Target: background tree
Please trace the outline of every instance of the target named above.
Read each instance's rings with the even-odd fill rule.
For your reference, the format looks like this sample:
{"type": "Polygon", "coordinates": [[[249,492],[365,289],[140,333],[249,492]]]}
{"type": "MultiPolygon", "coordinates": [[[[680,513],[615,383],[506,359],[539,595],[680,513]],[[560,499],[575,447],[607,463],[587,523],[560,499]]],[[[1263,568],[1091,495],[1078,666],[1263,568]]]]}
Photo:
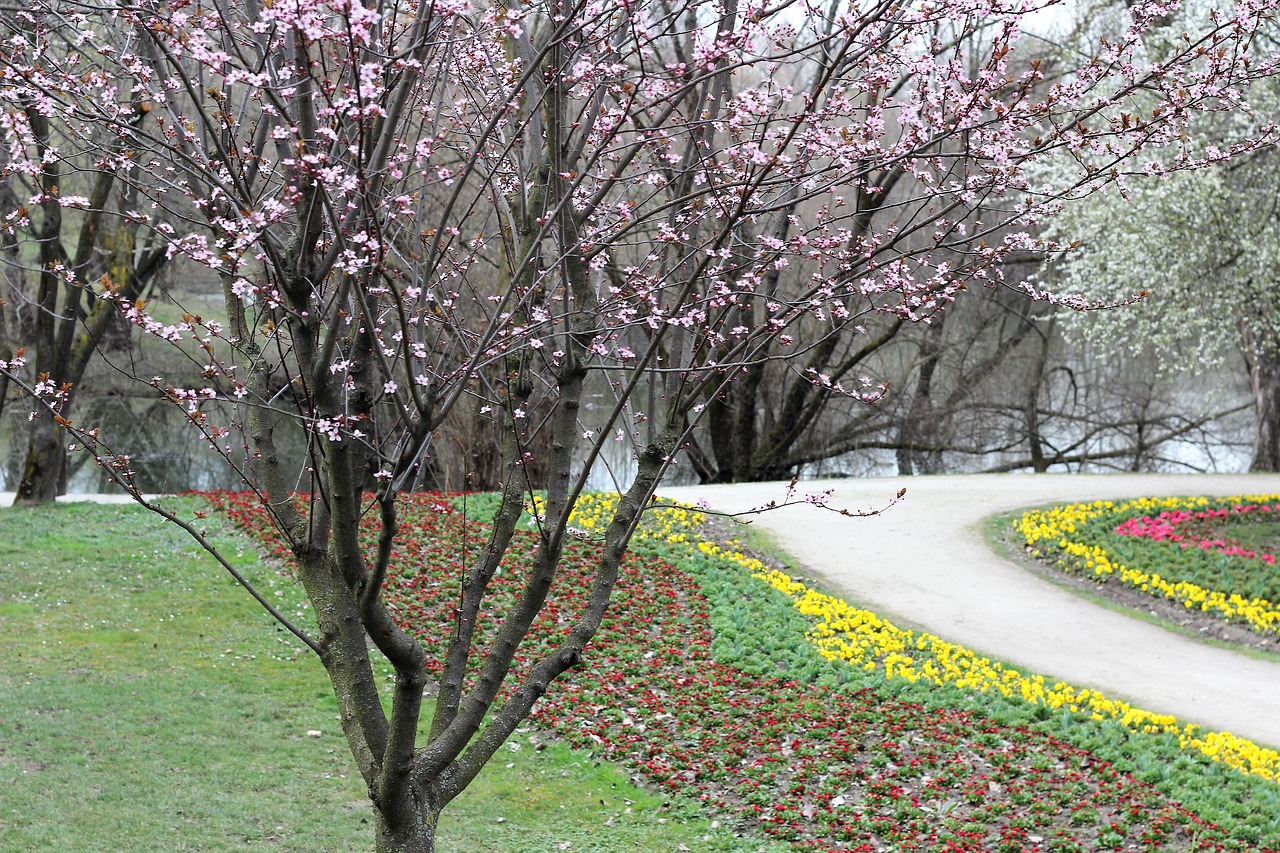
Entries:
{"type": "Polygon", "coordinates": [[[1104,298],[1127,300],[1144,291],[1144,300],[1086,325],[1070,321],[1074,334],[1138,360],[1148,353],[1153,370],[1168,375],[1193,375],[1220,369],[1235,354],[1249,379],[1253,407],[1252,471],[1275,471],[1280,465],[1280,315],[1276,301],[1280,236],[1275,154],[1271,149],[1213,169],[1148,181],[1135,179],[1125,194],[1109,193],[1069,207],[1054,225],[1054,234],[1078,242],[1076,249],[1054,265],[1051,273],[1073,289],[1087,286],[1104,298]]]}
{"type": "MultiPolygon", "coordinates": [[[[832,335],[828,318],[796,325],[794,336],[805,353],[803,359],[758,359],[735,381],[708,400],[704,430],[689,446],[690,460],[704,483],[788,479],[804,466],[848,453],[853,435],[866,435],[868,425],[882,420],[866,411],[867,388],[883,388],[902,356],[900,349],[930,352],[913,367],[917,404],[912,412],[898,421],[899,437],[888,442],[899,445],[899,468],[910,474],[909,447],[922,444],[937,425],[929,423],[924,407],[939,352],[940,329],[926,324],[913,331],[912,324],[923,319],[940,325],[942,316],[914,315],[872,293],[857,293],[836,310],[837,318],[861,330],[855,335],[832,335]],[[864,394],[842,393],[835,385],[862,386],[864,394]]],[[[906,161],[895,160],[878,165],[861,188],[844,198],[853,239],[906,225],[909,232],[930,219],[929,194],[916,184],[921,178],[906,161]]],[[[932,36],[938,44],[951,44],[963,61],[963,77],[978,78],[997,52],[1009,46],[993,35],[1003,25],[999,17],[974,16],[960,20],[935,22],[932,36]]],[[[770,271],[761,288],[773,300],[785,300],[802,292],[815,270],[802,257],[770,271]]],[[[1002,237],[990,224],[1005,219],[1000,211],[983,211],[980,202],[986,194],[977,194],[947,212],[948,227],[960,232],[974,227],[1002,237]]],[[[794,215],[803,209],[799,192],[766,223],[740,223],[739,229],[756,228],[781,241],[789,235],[794,215]]],[[[940,180],[955,180],[962,175],[966,159],[952,150],[960,141],[944,135],[930,142],[929,149],[939,164],[952,163],[961,170],[940,180]]],[[[886,92],[895,93],[917,84],[918,69],[906,67],[884,85],[886,92]]],[[[951,259],[940,253],[934,260],[949,266],[964,266],[962,253],[951,259]]],[[[1037,62],[1037,86],[1048,88],[1047,69],[1037,62]]],[[[745,311],[737,321],[747,328],[761,320],[745,311]]],[[[1025,66],[1036,59],[1029,54],[1019,57],[1025,66]]],[[[979,369],[989,373],[995,364],[979,369]]]]}
{"type": "MultiPolygon", "coordinates": [[[[1280,318],[1276,310],[1277,206],[1276,155],[1270,146],[1235,160],[1226,156],[1234,141],[1250,136],[1255,114],[1201,116],[1187,129],[1213,168],[1166,175],[1166,153],[1157,148],[1120,171],[1116,187],[1069,204],[1045,234],[1074,248],[1063,258],[1050,261],[1041,278],[1067,290],[1085,290],[1118,304],[1144,296],[1142,303],[1085,323],[1065,316],[1065,328],[1078,339],[1123,352],[1129,360],[1149,356],[1157,373],[1164,375],[1193,375],[1220,369],[1230,355],[1239,354],[1249,381],[1254,411],[1251,470],[1275,471],[1280,462],[1280,318]]],[[[1144,37],[1144,50],[1157,60],[1173,53],[1184,32],[1217,14],[1205,3],[1192,3],[1166,13],[1144,37]]],[[[1118,26],[1115,6],[1078,33],[1087,45],[1097,43],[1118,26]]],[[[1260,115],[1273,116],[1279,102],[1273,83],[1255,90],[1253,107],[1260,115]]],[[[1274,32],[1259,32],[1259,46],[1274,45],[1274,32]]]]}
{"type": "MultiPolygon", "coordinates": [[[[888,384],[888,392],[873,405],[831,395],[812,422],[781,421],[801,433],[789,450],[776,457],[775,470],[809,476],[1031,470],[1229,470],[1239,455],[1240,432],[1249,425],[1240,418],[1245,390],[1222,386],[1222,377],[1193,377],[1163,369],[1149,352],[1118,358],[1107,348],[1062,333],[1060,317],[1051,305],[1033,302],[1005,289],[972,292],[926,325],[904,324],[860,364],[860,370],[888,384]]],[[[765,383],[760,396],[768,408],[771,383],[765,383]]],[[[766,407],[761,423],[776,425],[766,407]]],[[[1024,260],[1024,273],[1037,267],[1024,260]]]]}
{"type": "MultiPolygon", "coordinates": [[[[39,110],[35,101],[20,94],[10,109],[21,110],[26,146],[37,157],[5,170],[5,181],[0,187],[0,204],[9,217],[2,241],[8,306],[0,306],[0,346],[12,356],[15,346],[30,351],[37,373],[59,388],[65,387],[62,410],[69,413],[91,359],[112,328],[129,330],[113,304],[94,293],[95,284],[128,301],[142,298],[168,259],[167,247],[136,217],[137,191],[127,176],[135,152],[123,148],[117,134],[89,127],[94,138],[79,141],[65,135],[67,126],[39,110]]],[[[22,504],[46,503],[65,490],[65,447],[51,417],[31,420],[16,501],[22,504]]],[[[120,119],[140,128],[146,120],[147,106],[135,101],[120,119]]],[[[58,52],[68,49],[55,38],[44,50],[58,52]]],[[[0,410],[8,388],[0,384],[0,410]]]]}
{"type": "MultiPolygon", "coordinates": [[[[53,3],[14,13],[4,49],[7,169],[42,181],[39,203],[53,211],[75,206],[47,179],[46,120],[83,148],[82,172],[123,176],[139,204],[110,215],[165,236],[167,252],[217,273],[226,316],[165,323],[118,290],[48,267],[59,287],[87,289],[145,332],[201,356],[199,383],[136,377],[174,407],[271,512],[318,619],[313,629],[292,623],[226,561],[224,566],[315,654],[331,679],[352,756],[373,800],[378,850],[431,850],[439,813],[472,780],[555,679],[579,663],[604,614],[630,538],[659,480],[717,402],[760,363],[784,363],[821,389],[859,399],[881,390],[813,367],[813,357],[830,346],[832,365],[874,342],[870,317],[913,323],[933,318],[969,288],[1005,285],[1046,300],[1051,296],[1000,276],[1010,254],[1037,247],[1021,228],[1053,212],[1062,196],[1091,192],[1149,145],[1174,145],[1196,111],[1239,108],[1246,84],[1275,67],[1252,43],[1268,12],[1249,3],[1213,20],[1154,68],[1143,61],[1140,36],[1165,6],[1136,4],[1124,34],[1047,87],[1039,64],[1015,51],[1026,6],[831,4],[545,2],[475,5],[464,0],[366,7],[347,0],[231,4],[174,2],[113,5],[53,3]],[[502,483],[485,546],[466,569],[427,736],[419,743],[427,654],[383,602],[402,498],[430,467],[437,434],[453,421],[485,415],[500,438],[502,483]],[[593,462],[613,443],[634,447],[633,467],[600,539],[591,586],[557,647],[514,670],[522,641],[556,581],[563,545],[593,462]],[[541,485],[535,553],[508,553],[521,508],[534,484],[541,485]],[[1027,181],[1027,165],[1061,150],[1077,165],[1053,184],[1027,181]],[[524,577],[523,594],[501,607],[485,597],[498,568],[524,577]],[[394,670],[389,713],[384,710],[370,654],[382,654],[394,670]],[[589,417],[582,403],[589,378],[611,397],[589,417]],[[366,516],[378,521],[377,549],[363,550],[358,530],[366,516]],[[877,203],[897,206],[899,217],[872,224],[864,213],[877,203]],[[1129,101],[1152,90],[1169,104],[1136,112],[1129,101]],[[803,267],[805,276],[775,292],[776,272],[803,267]],[[307,437],[299,454],[278,440],[291,427],[307,437]],[[477,632],[482,613],[499,625],[491,637],[477,632]],[[967,54],[979,28],[984,46],[976,63],[967,54]],[[896,170],[907,198],[885,183],[896,170]]],[[[197,525],[140,496],[127,447],[63,410],[74,390],[15,354],[1,368],[136,498],[207,544],[197,525]]],[[[1187,145],[1171,156],[1169,169],[1198,167],[1206,153],[1187,145]]],[[[39,228],[29,209],[6,210],[7,228],[39,228]]],[[[1262,127],[1230,152],[1247,152],[1266,140],[1262,127]]]]}

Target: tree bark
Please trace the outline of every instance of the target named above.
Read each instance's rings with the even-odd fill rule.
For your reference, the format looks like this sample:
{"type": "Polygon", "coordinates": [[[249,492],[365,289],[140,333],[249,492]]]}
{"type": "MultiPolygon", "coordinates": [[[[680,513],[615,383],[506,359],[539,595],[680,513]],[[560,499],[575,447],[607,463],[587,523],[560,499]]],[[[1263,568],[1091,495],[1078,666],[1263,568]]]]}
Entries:
{"type": "Polygon", "coordinates": [[[896,461],[899,476],[935,473],[931,458],[937,455],[936,451],[925,451],[920,444],[937,444],[936,428],[931,397],[934,374],[939,363],[940,353],[939,340],[941,336],[942,323],[938,322],[927,330],[922,348],[924,357],[909,407],[899,427],[896,461]]]}
{"type": "MultiPolygon", "coordinates": [[[[8,361],[12,359],[14,354],[11,348],[4,342],[3,329],[3,306],[0,306],[0,361],[8,361]]],[[[8,373],[0,373],[0,418],[3,418],[8,392],[10,382],[8,373]]]]}
{"type": "Polygon", "coordinates": [[[375,853],[434,853],[436,832],[440,810],[414,796],[406,796],[403,801],[395,804],[383,804],[375,808],[376,822],[375,853]]]}
{"type": "Polygon", "coordinates": [[[1045,329],[1037,329],[1040,338],[1034,362],[1031,380],[1028,384],[1024,401],[1024,415],[1031,468],[1036,473],[1047,473],[1050,464],[1045,454],[1045,442],[1041,432],[1041,423],[1039,413],[1039,400],[1044,381],[1054,323],[1051,317],[1045,329]]]}
{"type": "Polygon", "coordinates": [[[51,420],[51,416],[46,412],[32,421],[28,435],[28,448],[22,473],[16,492],[14,506],[34,506],[54,501],[58,494],[65,462],[65,453],[58,439],[58,429],[51,420]]]}
{"type": "Polygon", "coordinates": [[[431,807],[417,797],[419,789],[412,785],[404,785],[406,796],[391,809],[386,803],[375,806],[375,853],[434,853],[440,809],[431,807]]]}
{"type": "Polygon", "coordinates": [[[1275,349],[1251,345],[1248,362],[1254,407],[1254,436],[1252,456],[1250,472],[1280,472],[1280,360],[1275,349]]]}

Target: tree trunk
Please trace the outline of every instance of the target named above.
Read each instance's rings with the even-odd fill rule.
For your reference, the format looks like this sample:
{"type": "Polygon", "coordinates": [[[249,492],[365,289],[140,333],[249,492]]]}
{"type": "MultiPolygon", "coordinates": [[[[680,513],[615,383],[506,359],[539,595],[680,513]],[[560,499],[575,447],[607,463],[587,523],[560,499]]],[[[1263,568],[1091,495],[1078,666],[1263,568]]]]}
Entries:
{"type": "MultiPolygon", "coordinates": [[[[14,354],[12,350],[5,341],[4,305],[0,305],[0,361],[8,361],[12,359],[14,354]]],[[[0,419],[3,418],[9,387],[9,374],[0,372],[0,419]]]]}
{"type": "Polygon", "coordinates": [[[1280,472],[1280,359],[1273,350],[1263,350],[1259,348],[1252,353],[1249,362],[1250,379],[1254,403],[1254,433],[1253,452],[1250,472],[1280,472]]]}
{"type": "Polygon", "coordinates": [[[1036,473],[1046,473],[1050,464],[1044,453],[1045,445],[1041,430],[1041,424],[1039,414],[1039,398],[1045,379],[1045,373],[1054,326],[1054,321],[1052,317],[1048,320],[1046,329],[1035,328],[1040,337],[1033,368],[1032,378],[1027,387],[1024,402],[1024,416],[1032,470],[1036,473]]]}
{"type": "Polygon", "coordinates": [[[925,443],[936,443],[937,437],[932,408],[932,385],[934,374],[939,362],[941,326],[941,321],[928,329],[922,349],[924,358],[908,410],[899,426],[898,437],[899,446],[895,454],[899,476],[934,473],[933,459],[929,453],[918,445],[925,443]]]}
{"type": "MultiPolygon", "coordinates": [[[[97,299],[88,288],[72,283],[102,280],[113,282],[117,299],[126,303],[139,298],[170,257],[165,245],[149,240],[139,249],[137,238],[139,221],[125,216],[110,230],[103,222],[111,218],[111,194],[116,193],[120,210],[131,210],[137,202],[138,189],[127,182],[118,186],[114,170],[97,171],[85,214],[74,230],[63,217],[58,191],[63,165],[50,141],[54,134],[48,118],[29,104],[26,113],[43,165],[39,179],[43,193],[38,224],[32,224],[31,236],[39,249],[38,286],[32,306],[35,313],[30,345],[34,352],[35,374],[59,387],[79,389],[88,364],[110,328],[129,332],[112,300],[97,299]],[[67,278],[58,270],[69,270],[75,278],[67,278]]],[[[60,431],[44,414],[32,424],[28,452],[15,503],[28,506],[50,501],[65,491],[65,458],[60,431]]],[[[64,416],[70,415],[73,391],[62,395],[58,408],[64,416]]],[[[134,104],[138,122],[150,110],[139,98],[134,104]]],[[[12,259],[15,245],[6,238],[0,246],[12,259]]],[[[10,276],[9,287],[23,282],[10,276]]]]}
{"type": "Polygon", "coordinates": [[[438,823],[438,814],[428,814],[425,804],[415,803],[408,808],[415,813],[411,815],[398,815],[403,820],[397,820],[394,824],[386,819],[382,811],[375,809],[376,816],[376,853],[434,853],[436,830],[438,823]]]}
{"type": "Polygon", "coordinates": [[[14,502],[15,506],[33,506],[54,501],[59,494],[65,457],[57,429],[48,413],[43,413],[31,423],[27,455],[14,502]]]}

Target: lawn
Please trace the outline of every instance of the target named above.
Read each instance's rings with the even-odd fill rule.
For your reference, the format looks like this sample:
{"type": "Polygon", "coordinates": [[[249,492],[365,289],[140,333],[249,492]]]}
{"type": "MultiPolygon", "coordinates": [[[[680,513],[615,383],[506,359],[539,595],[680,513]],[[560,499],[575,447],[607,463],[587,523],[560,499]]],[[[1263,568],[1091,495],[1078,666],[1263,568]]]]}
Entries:
{"type": "MultiPolygon", "coordinates": [[[[179,531],[134,507],[69,504],[35,510],[0,509],[0,791],[0,851],[61,851],[69,853],[264,849],[344,852],[372,847],[369,804],[340,734],[335,703],[322,670],[179,531]]],[[[668,795],[640,789],[619,769],[540,731],[523,731],[442,820],[440,850],[491,853],[525,851],[744,850],[777,850],[777,845],[743,840],[668,795]]],[[[292,612],[305,610],[299,589],[258,557],[256,545],[214,518],[209,527],[237,563],[292,612]]]]}

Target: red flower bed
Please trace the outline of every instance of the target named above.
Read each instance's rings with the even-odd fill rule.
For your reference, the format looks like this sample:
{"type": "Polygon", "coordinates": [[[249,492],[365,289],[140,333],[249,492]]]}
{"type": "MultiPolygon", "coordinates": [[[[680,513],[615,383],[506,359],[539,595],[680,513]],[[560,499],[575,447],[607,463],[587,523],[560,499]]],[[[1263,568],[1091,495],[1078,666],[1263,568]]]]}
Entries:
{"type": "MultiPolygon", "coordinates": [[[[800,849],[843,851],[1080,851],[1101,849],[1203,851],[1242,849],[1240,842],[1091,754],[1025,727],[1001,725],[975,714],[951,709],[931,709],[866,689],[853,693],[820,689],[779,678],[759,678],[711,659],[710,607],[693,576],[661,559],[630,554],[611,609],[582,666],[554,685],[536,708],[535,718],[575,745],[638,770],[656,787],[699,800],[750,829],[790,841],[800,849]]],[[[386,595],[399,618],[437,655],[442,652],[465,561],[483,544],[483,533],[437,496],[417,496],[406,509],[403,529],[386,595]]],[[[526,657],[555,642],[573,622],[594,558],[590,544],[573,543],[550,601],[537,622],[526,657]]],[[[282,547],[262,512],[245,495],[217,494],[209,498],[278,555],[282,547]]],[[[523,580],[518,570],[502,569],[486,608],[485,637],[492,631],[523,580]]],[[[515,559],[537,545],[532,534],[521,534],[511,549],[515,559]]],[[[370,549],[376,521],[369,520],[370,549]]]]}

